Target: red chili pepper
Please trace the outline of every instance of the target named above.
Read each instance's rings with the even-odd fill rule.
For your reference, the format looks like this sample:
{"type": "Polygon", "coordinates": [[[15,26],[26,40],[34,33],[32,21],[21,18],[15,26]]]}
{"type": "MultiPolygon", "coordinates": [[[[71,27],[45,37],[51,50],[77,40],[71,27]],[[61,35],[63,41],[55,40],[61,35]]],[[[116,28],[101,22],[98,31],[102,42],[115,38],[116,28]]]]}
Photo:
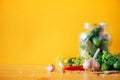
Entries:
{"type": "Polygon", "coordinates": [[[72,70],[70,71],[79,70],[84,70],[83,67],[84,66],[66,66],[68,67],[64,67],[63,70],[72,70]]]}

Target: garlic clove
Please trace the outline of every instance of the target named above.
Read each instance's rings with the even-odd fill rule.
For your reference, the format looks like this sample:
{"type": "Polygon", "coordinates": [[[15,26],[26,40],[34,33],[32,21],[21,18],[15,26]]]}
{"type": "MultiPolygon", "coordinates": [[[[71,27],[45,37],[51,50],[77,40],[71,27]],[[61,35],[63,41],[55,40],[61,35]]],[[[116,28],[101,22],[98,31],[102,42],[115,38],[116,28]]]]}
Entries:
{"type": "Polygon", "coordinates": [[[51,65],[49,65],[45,68],[49,71],[51,72],[56,69],[55,68],[55,67],[52,63],[51,65]]]}

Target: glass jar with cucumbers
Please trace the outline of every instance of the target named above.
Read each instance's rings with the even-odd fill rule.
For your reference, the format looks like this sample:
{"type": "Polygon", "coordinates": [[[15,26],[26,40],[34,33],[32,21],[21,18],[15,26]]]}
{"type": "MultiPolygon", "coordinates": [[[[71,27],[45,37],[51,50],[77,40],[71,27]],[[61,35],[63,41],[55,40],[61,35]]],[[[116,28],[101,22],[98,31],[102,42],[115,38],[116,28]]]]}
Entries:
{"type": "MultiPolygon", "coordinates": [[[[97,57],[99,57],[97,59],[101,58],[102,52],[105,51],[103,50],[108,51],[108,45],[109,45],[111,41],[110,37],[111,38],[110,34],[109,33],[107,29],[106,31],[107,27],[106,28],[107,24],[105,23],[94,24],[90,26],[90,24],[89,23],[85,23],[84,26],[84,27],[86,30],[86,31],[80,34],[80,55],[86,59],[88,59],[94,56],[95,53],[98,48],[100,49],[99,53],[97,57]]],[[[100,62],[99,59],[98,62],[100,62]]]]}

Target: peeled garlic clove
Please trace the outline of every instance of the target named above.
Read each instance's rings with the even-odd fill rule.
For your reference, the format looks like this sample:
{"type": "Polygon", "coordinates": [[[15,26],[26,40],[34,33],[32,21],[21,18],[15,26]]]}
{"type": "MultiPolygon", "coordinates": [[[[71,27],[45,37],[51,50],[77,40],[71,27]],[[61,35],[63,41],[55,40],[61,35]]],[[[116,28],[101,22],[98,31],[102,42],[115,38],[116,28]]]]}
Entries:
{"type": "Polygon", "coordinates": [[[59,67],[63,68],[64,67],[69,65],[63,62],[64,61],[59,61],[58,63],[59,67]]]}
{"type": "Polygon", "coordinates": [[[83,63],[83,68],[86,70],[92,69],[92,59],[88,60],[83,63]]]}
{"type": "Polygon", "coordinates": [[[64,67],[65,66],[64,62],[60,61],[59,61],[58,65],[61,67],[64,67]]]}

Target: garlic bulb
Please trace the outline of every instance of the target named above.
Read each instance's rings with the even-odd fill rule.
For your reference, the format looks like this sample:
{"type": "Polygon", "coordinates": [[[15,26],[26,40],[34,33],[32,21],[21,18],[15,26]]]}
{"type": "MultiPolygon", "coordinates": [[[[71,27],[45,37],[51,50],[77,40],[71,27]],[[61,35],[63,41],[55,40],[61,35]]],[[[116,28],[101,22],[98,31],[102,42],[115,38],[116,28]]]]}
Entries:
{"type": "Polygon", "coordinates": [[[83,68],[86,70],[99,70],[100,69],[100,65],[95,59],[100,50],[101,49],[98,49],[95,54],[93,58],[88,60],[83,63],[83,68]]]}
{"type": "Polygon", "coordinates": [[[92,59],[90,60],[88,60],[83,63],[83,67],[85,70],[92,69],[92,59]]]}
{"type": "Polygon", "coordinates": [[[100,65],[96,60],[92,59],[92,69],[90,70],[99,70],[100,69],[100,65]]]}
{"type": "Polygon", "coordinates": [[[91,59],[86,61],[83,63],[83,68],[86,70],[99,70],[100,69],[100,65],[95,59],[91,59]]]}

